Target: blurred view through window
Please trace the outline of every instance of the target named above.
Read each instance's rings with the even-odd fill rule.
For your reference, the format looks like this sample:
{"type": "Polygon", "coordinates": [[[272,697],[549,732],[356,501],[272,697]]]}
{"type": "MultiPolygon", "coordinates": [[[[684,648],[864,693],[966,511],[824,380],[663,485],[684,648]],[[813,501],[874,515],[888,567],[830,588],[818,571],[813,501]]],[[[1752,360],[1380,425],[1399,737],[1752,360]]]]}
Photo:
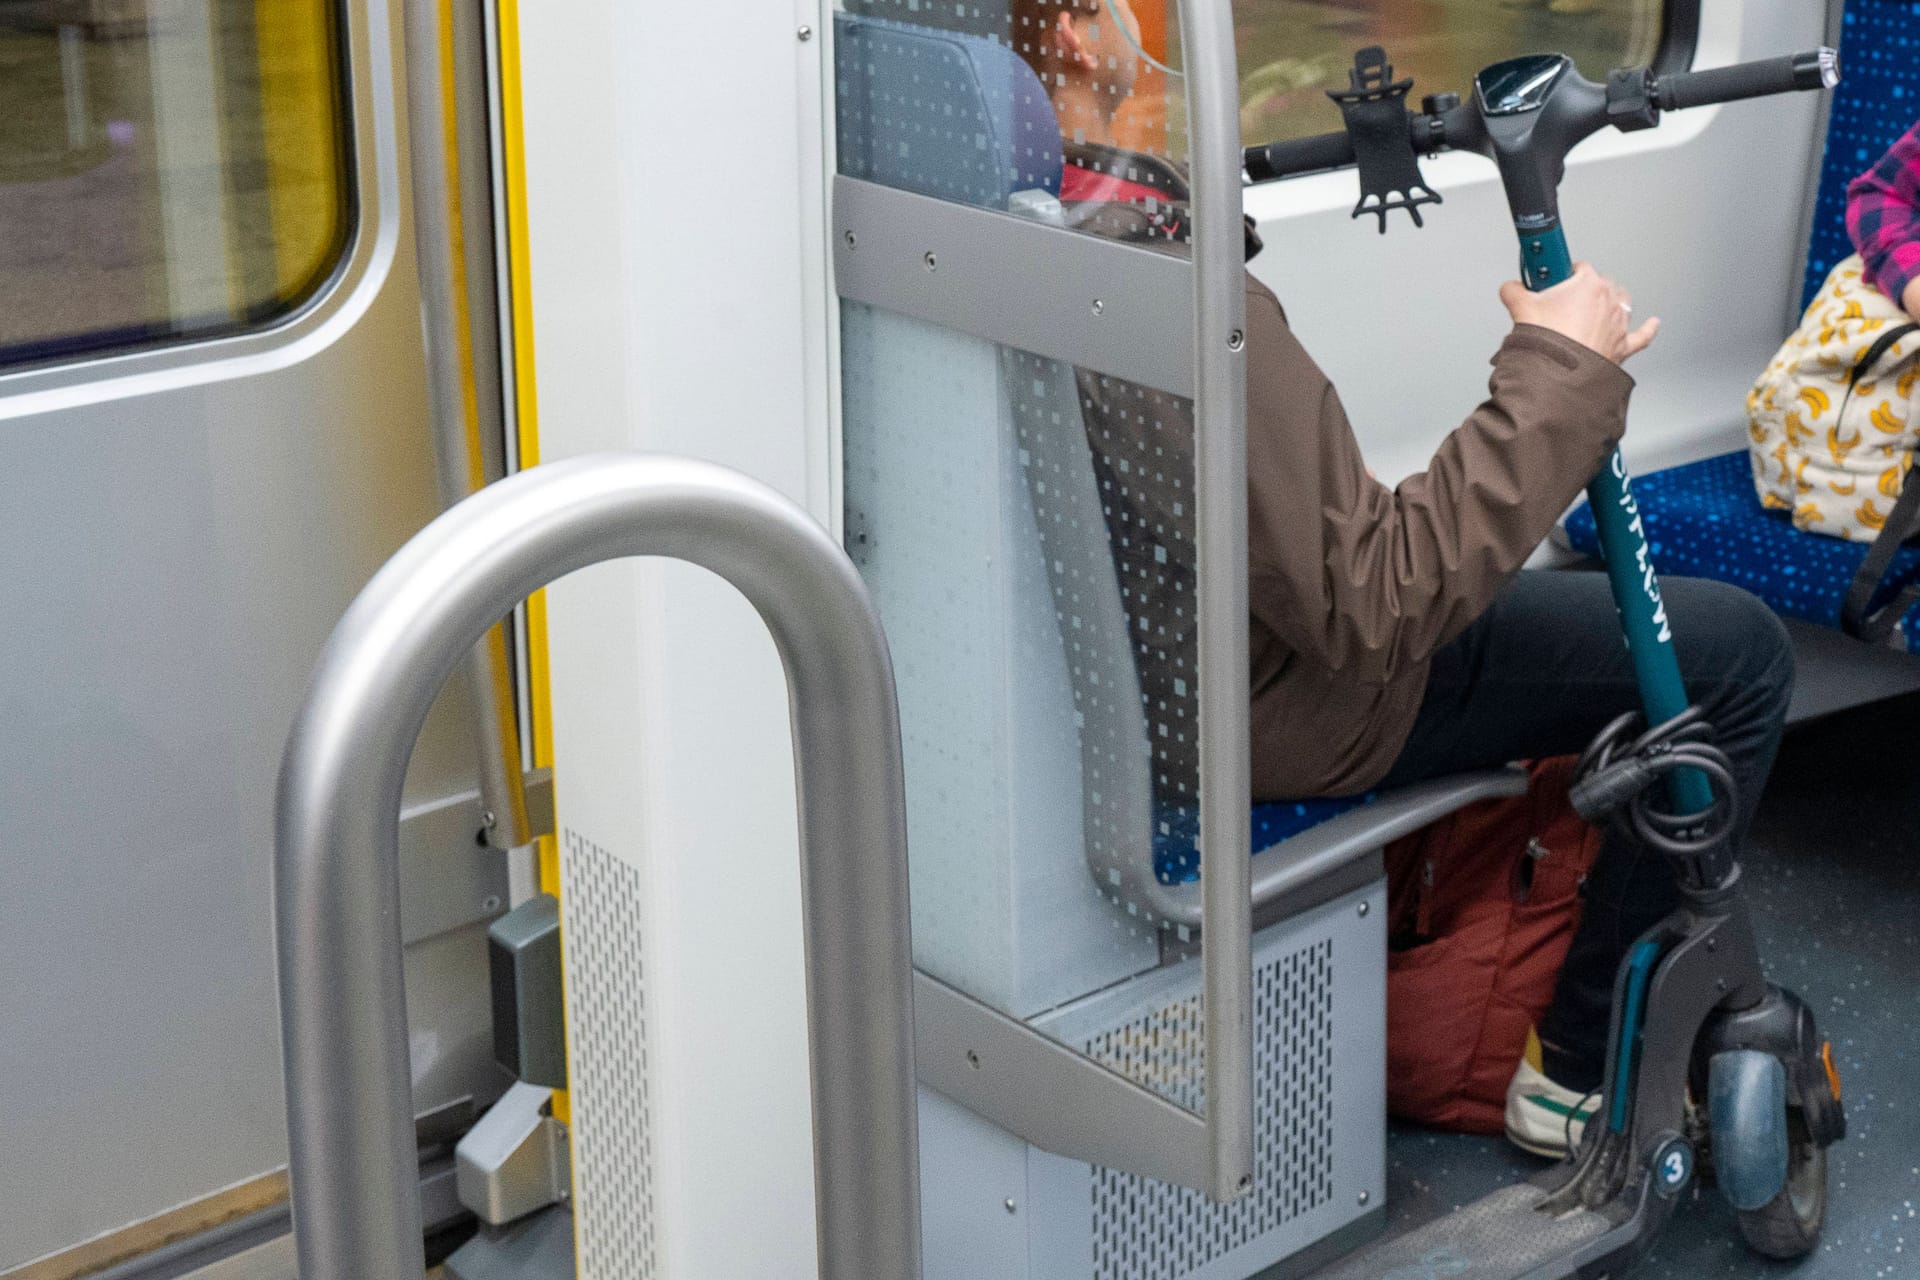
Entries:
{"type": "Polygon", "coordinates": [[[45,361],[116,348],[231,332],[281,316],[311,295],[334,269],[347,243],[351,223],[337,0],[0,0],[0,366],[45,361]]]}
{"type": "Polygon", "coordinates": [[[1414,78],[1412,100],[1444,90],[1467,94],[1474,74],[1485,65],[1526,52],[1562,52],[1572,57],[1587,78],[1599,80],[1616,67],[1652,63],[1660,49],[1665,0],[1233,0],[1240,62],[1243,137],[1251,145],[1340,129],[1340,115],[1324,91],[1345,87],[1355,51],[1370,45],[1384,46],[1400,78],[1414,78]]]}

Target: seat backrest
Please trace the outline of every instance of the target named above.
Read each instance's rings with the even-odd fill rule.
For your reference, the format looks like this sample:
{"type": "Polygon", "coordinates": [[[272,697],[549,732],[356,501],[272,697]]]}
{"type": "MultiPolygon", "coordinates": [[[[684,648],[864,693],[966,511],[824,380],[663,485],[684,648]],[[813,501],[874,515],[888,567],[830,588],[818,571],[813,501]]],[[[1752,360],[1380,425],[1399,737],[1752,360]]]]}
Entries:
{"type": "Polygon", "coordinates": [[[1110,514],[1102,497],[1084,421],[1076,372],[1061,362],[1023,352],[1002,351],[1003,370],[1021,462],[1070,675],[1083,774],[1082,803],[1086,861],[1098,887],[1127,906],[1144,906],[1124,901],[1134,873],[1145,874],[1153,854],[1155,813],[1151,740],[1135,653],[1134,630],[1119,587],[1110,514]]]}
{"type": "MultiPolygon", "coordinates": [[[[841,310],[847,537],[887,626],[901,696],[917,962],[930,972],[1019,1017],[1039,1012],[1157,964],[1158,942],[1151,924],[1107,902],[1088,879],[1088,850],[1147,858],[1151,811],[1144,717],[1072,368],[917,320],[849,303],[841,310]]],[[[838,21],[838,114],[842,174],[927,196],[1003,211],[1025,192],[1058,193],[1063,163],[1058,123],[1039,79],[1012,50],[976,36],[845,14],[838,21]]]]}
{"type": "Polygon", "coordinates": [[[845,0],[844,11],[850,15],[892,20],[920,28],[968,35],[992,42],[1007,31],[1007,0],[845,0]]]}
{"type": "Polygon", "coordinates": [[[1835,265],[1855,252],[1846,227],[1847,190],[1852,180],[1868,169],[1920,118],[1920,6],[1905,0],[1852,0],[1844,8],[1841,47],[1844,77],[1831,98],[1829,124],[1809,243],[1802,306],[1809,304],[1835,265]]]}
{"type": "Polygon", "coordinates": [[[993,40],[875,18],[842,15],[837,19],[836,67],[840,173],[913,193],[995,210],[1006,210],[1014,193],[1031,189],[1058,195],[1064,162],[1058,122],[1042,84],[1020,56],[993,40]]]}

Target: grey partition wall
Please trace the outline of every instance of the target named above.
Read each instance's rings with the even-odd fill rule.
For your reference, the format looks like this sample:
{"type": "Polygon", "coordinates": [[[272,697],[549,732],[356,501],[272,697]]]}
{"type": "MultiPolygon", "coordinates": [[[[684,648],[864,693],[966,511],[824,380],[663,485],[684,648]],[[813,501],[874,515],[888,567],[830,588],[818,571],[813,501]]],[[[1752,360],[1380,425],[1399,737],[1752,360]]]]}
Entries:
{"type": "Polygon", "coordinates": [[[896,653],[906,759],[922,1081],[1046,1149],[1233,1200],[1253,1185],[1244,484],[1243,253],[1236,81],[1228,0],[1192,0],[1177,7],[1184,70],[1170,69],[1110,7],[1091,18],[1112,57],[1107,96],[1091,115],[1049,96],[1051,43],[1037,6],[864,0],[835,25],[839,166],[830,246],[841,299],[847,544],[875,596],[896,653]],[[1198,944],[1192,995],[1175,999],[1195,1034],[1156,1036],[1156,1052],[1090,1055],[1049,1028],[1049,1012],[1157,970],[1198,944]],[[1201,924],[1165,919],[1143,887],[1172,851],[1207,859],[1201,924]],[[1062,199],[1067,180],[1161,193],[1129,204],[1062,199]],[[1132,150],[1102,144],[1124,132],[1132,150]]]}

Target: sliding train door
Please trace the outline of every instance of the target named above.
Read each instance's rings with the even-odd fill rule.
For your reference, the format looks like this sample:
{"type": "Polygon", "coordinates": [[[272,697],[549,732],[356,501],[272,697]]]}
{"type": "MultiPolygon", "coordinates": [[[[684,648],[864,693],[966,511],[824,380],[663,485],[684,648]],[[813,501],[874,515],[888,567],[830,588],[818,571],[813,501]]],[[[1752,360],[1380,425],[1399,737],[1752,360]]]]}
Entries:
{"type": "MultiPolygon", "coordinates": [[[[285,1141],[270,905],[272,810],[281,747],[321,643],[359,586],[438,509],[408,195],[399,5],[388,0],[0,0],[0,706],[0,871],[8,888],[0,924],[0,1276],[53,1280],[141,1256],[169,1241],[221,1240],[228,1252],[283,1234],[285,1141]]],[[[413,760],[403,823],[403,879],[416,1101],[426,1142],[450,1133],[504,1084],[490,1054],[484,923],[508,904],[506,859],[478,845],[472,718],[458,688],[437,707],[413,760]]]]}

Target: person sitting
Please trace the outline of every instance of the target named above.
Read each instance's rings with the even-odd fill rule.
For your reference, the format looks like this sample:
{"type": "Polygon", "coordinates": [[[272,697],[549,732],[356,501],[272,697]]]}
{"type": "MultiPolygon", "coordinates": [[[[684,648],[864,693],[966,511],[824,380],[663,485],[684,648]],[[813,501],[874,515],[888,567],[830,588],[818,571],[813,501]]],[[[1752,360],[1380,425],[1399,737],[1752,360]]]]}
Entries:
{"type": "Polygon", "coordinates": [[[1867,280],[1920,322],[1920,123],[1916,124],[1869,170],[1854,180],[1848,188],[1847,221],[1850,236],[1865,264],[1867,280]]]}
{"type": "MultiPolygon", "coordinates": [[[[1621,366],[1655,340],[1657,319],[1635,325],[1628,291],[1583,263],[1569,281],[1537,294],[1512,281],[1498,290],[1513,327],[1493,355],[1489,397],[1443,440],[1425,470],[1389,488],[1370,475],[1336,390],[1293,333],[1279,299],[1249,273],[1246,280],[1247,425],[1252,791],[1257,801],[1349,796],[1460,772],[1580,752],[1614,717],[1640,707],[1640,695],[1605,574],[1522,570],[1524,564],[1623,437],[1633,380],[1621,366]]],[[[1631,944],[1678,905],[1677,879],[1665,861],[1623,829],[1609,830],[1586,891],[1587,904],[1549,1007],[1508,1087],[1507,1133],[1516,1144],[1543,1155],[1564,1153],[1599,1106],[1616,970],[1631,944]]],[[[1140,30],[1126,0],[1011,0],[1009,40],[1048,86],[1070,150],[1063,195],[1073,222],[1100,231],[1087,202],[1127,206],[1139,235],[1182,234],[1184,187],[1172,165],[1116,149],[1111,124],[1138,75],[1140,30]]],[[[1664,600],[1689,694],[1708,714],[1739,782],[1736,848],[1749,829],[1783,731],[1793,680],[1793,655],[1782,623],[1752,594],[1714,581],[1667,579],[1664,600]]],[[[1178,531],[1192,516],[1106,460],[1157,422],[1152,448],[1191,447],[1191,404],[1152,392],[1154,413],[1138,412],[1139,389],[1082,372],[1083,416],[1116,536],[1130,521],[1178,531]]],[[[1163,592],[1191,584],[1192,545],[1170,537],[1175,565],[1158,571],[1163,592]]],[[[1142,694],[1154,703],[1175,680],[1144,659],[1142,694]]],[[[1135,592],[1128,608],[1180,618],[1178,606],[1135,592]]],[[[1169,624],[1164,651],[1178,653],[1179,628],[1169,624]]]]}

